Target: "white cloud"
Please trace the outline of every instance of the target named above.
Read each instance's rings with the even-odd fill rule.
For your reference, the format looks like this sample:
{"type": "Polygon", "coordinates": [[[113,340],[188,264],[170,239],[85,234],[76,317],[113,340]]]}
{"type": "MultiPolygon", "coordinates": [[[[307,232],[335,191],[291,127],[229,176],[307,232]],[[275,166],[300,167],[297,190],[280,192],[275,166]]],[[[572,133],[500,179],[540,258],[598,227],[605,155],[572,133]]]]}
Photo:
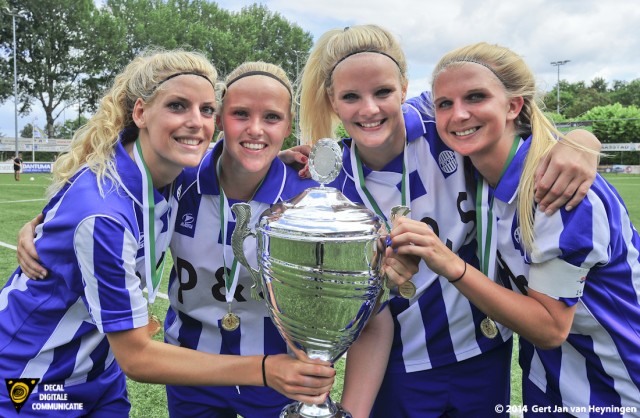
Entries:
{"type": "MultiPolygon", "coordinates": [[[[511,48],[523,55],[537,76],[542,89],[551,90],[557,83],[557,68],[550,65],[551,61],[570,60],[568,64],[561,67],[561,78],[570,82],[584,81],[588,83],[596,77],[603,77],[606,81],[621,80],[630,81],[640,77],[640,10],[635,0],[612,0],[605,2],[597,0],[317,0],[262,0],[267,7],[312,33],[315,39],[328,29],[356,24],[373,23],[386,27],[398,36],[407,55],[410,71],[410,94],[415,94],[429,87],[430,72],[439,57],[452,48],[479,41],[497,43],[511,48]]],[[[0,109],[0,130],[9,136],[13,135],[13,105],[9,100],[0,109]]],[[[223,8],[236,11],[258,0],[224,0],[216,2],[223,8]]]]}

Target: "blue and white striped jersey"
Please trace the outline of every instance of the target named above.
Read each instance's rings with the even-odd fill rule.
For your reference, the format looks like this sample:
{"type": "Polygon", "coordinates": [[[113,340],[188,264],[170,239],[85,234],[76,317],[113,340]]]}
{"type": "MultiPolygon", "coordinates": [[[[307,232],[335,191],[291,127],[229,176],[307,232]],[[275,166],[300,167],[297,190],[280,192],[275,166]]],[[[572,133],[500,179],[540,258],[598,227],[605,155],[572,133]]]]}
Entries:
{"type": "MultiPolygon", "coordinates": [[[[269,316],[264,300],[251,299],[250,289],[253,282],[248,271],[238,263],[235,289],[231,304],[231,311],[240,317],[240,327],[233,331],[226,331],[221,326],[221,319],[229,310],[223,270],[231,271],[234,258],[231,246],[231,236],[235,226],[235,216],[229,207],[238,202],[232,200],[220,207],[220,190],[216,175],[215,158],[221,154],[223,143],[221,139],[205,157],[197,169],[189,169],[184,173],[188,179],[180,200],[175,230],[170,246],[174,261],[169,288],[170,306],[165,325],[165,339],[169,343],[211,353],[249,355],[285,353],[288,349],[269,316]],[[221,229],[221,218],[224,218],[226,232],[221,229]]],[[[250,202],[252,217],[249,225],[253,228],[265,210],[275,203],[292,198],[308,187],[318,185],[313,181],[300,179],[296,171],[275,158],[263,182],[250,202]]],[[[253,268],[257,268],[256,239],[248,236],[244,243],[244,251],[253,268]]]]}
{"type": "MultiPolygon", "coordinates": [[[[142,231],[142,172],[119,143],[115,153],[115,163],[119,178],[114,181],[106,179],[103,184],[104,197],[100,195],[95,174],[86,167],[82,168],[65,187],[54,196],[44,209],[45,221],[37,227],[35,245],[43,265],[49,270],[49,276],[43,280],[29,280],[18,267],[0,294],[0,374],[8,378],[41,378],[40,384],[53,382],[72,385],[90,381],[105,371],[114,359],[105,334],[145,326],[148,321],[147,302],[142,290],[144,286],[144,239],[142,231]]],[[[176,198],[169,199],[155,190],[155,214],[157,262],[163,258],[173,227],[170,202],[177,202],[176,198]]]]}
{"type": "MultiPolygon", "coordinates": [[[[404,153],[392,161],[381,171],[376,172],[363,167],[366,187],[385,216],[389,216],[392,207],[401,203],[402,168],[406,153],[408,180],[408,201],[411,209],[410,218],[429,224],[444,243],[467,261],[477,266],[475,234],[475,208],[472,194],[467,189],[462,157],[451,150],[438,137],[433,119],[425,111],[423,100],[430,100],[427,92],[422,97],[408,100],[403,109],[408,142],[404,153]]],[[[487,339],[478,328],[485,316],[443,278],[434,273],[421,261],[419,272],[411,279],[418,289],[415,297],[409,300],[403,299],[393,292],[389,305],[395,323],[393,344],[389,364],[390,371],[414,372],[455,363],[491,350],[511,338],[511,331],[499,325],[500,335],[494,339],[487,339]]],[[[337,181],[338,187],[351,200],[369,205],[360,188],[351,138],[344,141],[343,170],[337,181]]]]}
{"type": "MultiPolygon", "coordinates": [[[[536,289],[529,270],[553,259],[557,263],[556,274],[559,279],[570,275],[577,266],[588,270],[582,296],[578,298],[560,298],[569,304],[577,304],[574,320],[567,340],[558,348],[550,350],[539,349],[521,338],[520,363],[523,370],[523,379],[529,379],[556,404],[578,408],[588,406],[637,407],[636,414],[626,415],[640,417],[640,237],[630,221],[626,207],[615,189],[598,175],[585,199],[569,213],[563,208],[550,217],[536,209],[534,225],[535,238],[533,254],[525,254],[520,244],[516,207],[517,188],[524,161],[531,144],[529,140],[522,142],[515,157],[495,190],[494,211],[497,221],[499,274],[504,285],[525,294],[530,283],[536,289]]],[[[589,417],[588,413],[574,412],[579,417],[589,417]]],[[[546,292],[551,297],[559,298],[558,293],[546,292]]]]}

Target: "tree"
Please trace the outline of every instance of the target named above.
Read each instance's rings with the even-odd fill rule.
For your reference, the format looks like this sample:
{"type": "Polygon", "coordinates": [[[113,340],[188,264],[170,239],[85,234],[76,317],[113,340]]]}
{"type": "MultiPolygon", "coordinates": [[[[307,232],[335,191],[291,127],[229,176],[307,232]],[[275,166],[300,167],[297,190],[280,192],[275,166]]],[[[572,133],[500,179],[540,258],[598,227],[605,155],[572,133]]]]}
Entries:
{"type": "Polygon", "coordinates": [[[622,81],[614,81],[611,94],[611,98],[612,102],[616,102],[626,106],[634,105],[640,107],[640,79],[636,79],[630,82],[622,81]]]}
{"type": "Polygon", "coordinates": [[[234,67],[247,60],[261,60],[280,65],[294,82],[296,80],[298,68],[302,68],[304,62],[300,62],[301,53],[305,58],[312,45],[312,37],[310,33],[304,30],[296,24],[292,24],[279,14],[269,11],[265,5],[254,5],[243,8],[240,13],[233,15],[231,31],[236,34],[236,39],[241,39],[237,53],[236,62],[232,65],[234,67]]]}
{"type": "MultiPolygon", "coordinates": [[[[640,108],[633,106],[626,106],[616,103],[617,104],[596,107],[588,111],[584,116],[585,119],[593,121],[592,128],[592,132],[599,138],[602,143],[629,143],[640,142],[638,135],[640,131],[640,108]]],[[[608,154],[621,163],[637,164],[638,159],[637,152],[611,152],[606,154],[608,154]]]]}
{"type": "MultiPolygon", "coordinates": [[[[114,29],[109,25],[110,19],[99,11],[92,0],[58,0],[54,1],[23,0],[9,2],[11,6],[24,10],[25,17],[17,21],[17,63],[20,70],[18,74],[20,113],[27,114],[36,100],[42,107],[46,116],[46,129],[50,136],[53,132],[54,122],[68,102],[83,89],[85,97],[97,97],[98,93],[86,91],[96,85],[91,83],[85,84],[83,80],[88,76],[109,72],[103,68],[110,63],[100,48],[114,40],[108,36],[114,29]]],[[[12,49],[12,36],[8,27],[3,24],[0,48],[6,53],[12,49]]],[[[9,60],[4,60],[0,63],[4,74],[10,64],[9,60]]]]}
{"type": "Polygon", "coordinates": [[[78,119],[67,119],[62,125],[56,124],[54,131],[54,137],[62,139],[71,139],[78,128],[83,125],[87,123],[88,119],[81,115],[78,119]]]}

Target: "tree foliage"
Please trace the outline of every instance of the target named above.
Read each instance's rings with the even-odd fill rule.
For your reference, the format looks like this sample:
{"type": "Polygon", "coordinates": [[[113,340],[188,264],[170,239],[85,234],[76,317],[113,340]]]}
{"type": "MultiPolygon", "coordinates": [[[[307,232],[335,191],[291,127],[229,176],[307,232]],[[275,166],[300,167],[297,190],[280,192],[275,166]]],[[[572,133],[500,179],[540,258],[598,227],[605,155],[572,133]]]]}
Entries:
{"type": "MultiPolygon", "coordinates": [[[[19,113],[28,114],[36,102],[45,110],[48,133],[53,137],[55,121],[66,107],[77,104],[85,111],[92,112],[97,106],[101,95],[117,73],[140,52],[150,49],[171,49],[178,48],[201,51],[210,58],[223,77],[242,62],[250,60],[263,60],[281,65],[294,81],[299,67],[296,52],[307,52],[312,46],[311,34],[263,6],[255,5],[243,8],[240,12],[230,12],[220,8],[216,3],[200,0],[108,0],[98,8],[93,0],[60,0],[52,1],[30,0],[4,0],[9,7],[23,10],[25,17],[16,19],[19,86],[19,113]]],[[[0,66],[3,74],[12,74],[13,53],[11,19],[3,19],[0,28],[0,66]]],[[[11,79],[3,78],[0,82],[0,102],[13,95],[11,79]]]]}
{"type": "MultiPolygon", "coordinates": [[[[8,2],[10,8],[22,11],[23,17],[16,19],[17,57],[19,101],[19,112],[23,114],[29,113],[35,101],[43,108],[46,115],[47,130],[51,135],[55,120],[69,101],[82,91],[83,79],[91,74],[98,74],[104,66],[104,55],[99,49],[100,44],[108,41],[95,29],[103,27],[103,21],[92,0],[58,0],[54,1],[23,0],[8,2]]],[[[1,35],[0,49],[7,58],[0,63],[3,73],[9,74],[12,63],[13,38],[11,25],[5,23],[1,28],[1,35]]]]}

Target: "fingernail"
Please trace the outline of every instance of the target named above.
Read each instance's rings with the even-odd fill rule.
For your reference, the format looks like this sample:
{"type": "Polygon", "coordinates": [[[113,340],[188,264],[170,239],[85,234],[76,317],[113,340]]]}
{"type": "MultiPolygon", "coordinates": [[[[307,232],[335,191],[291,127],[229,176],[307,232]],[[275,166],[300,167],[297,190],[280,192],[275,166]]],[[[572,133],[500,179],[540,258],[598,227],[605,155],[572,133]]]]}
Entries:
{"type": "Polygon", "coordinates": [[[545,215],[549,216],[553,215],[553,211],[551,210],[545,210],[545,215]]]}
{"type": "Polygon", "coordinates": [[[569,205],[565,207],[566,211],[571,211],[573,208],[574,207],[569,205]]]}

